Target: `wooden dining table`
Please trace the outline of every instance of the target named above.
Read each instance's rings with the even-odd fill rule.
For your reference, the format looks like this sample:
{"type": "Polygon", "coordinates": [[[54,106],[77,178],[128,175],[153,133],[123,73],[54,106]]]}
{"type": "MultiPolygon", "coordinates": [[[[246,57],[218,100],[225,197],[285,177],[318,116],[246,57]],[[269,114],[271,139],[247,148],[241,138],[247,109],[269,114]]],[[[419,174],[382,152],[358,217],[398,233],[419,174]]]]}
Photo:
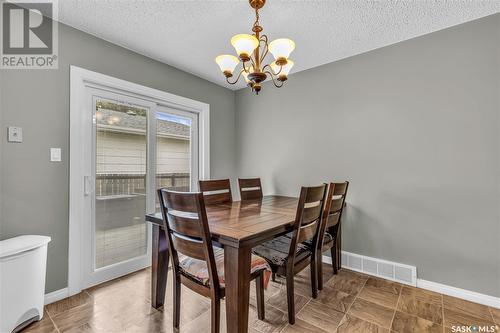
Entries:
{"type": "MultiPolygon", "coordinates": [[[[253,247],[271,239],[291,231],[299,198],[271,195],[258,200],[246,201],[238,201],[206,206],[207,215],[213,244],[224,248],[224,266],[225,276],[227,332],[248,332],[249,295],[250,287],[250,267],[251,251],[253,247]]],[[[153,308],[159,308],[164,305],[169,257],[161,213],[146,214],[146,221],[151,222],[153,227],[152,258],[151,301],[153,308]]],[[[340,254],[335,259],[340,265],[340,254]]]]}

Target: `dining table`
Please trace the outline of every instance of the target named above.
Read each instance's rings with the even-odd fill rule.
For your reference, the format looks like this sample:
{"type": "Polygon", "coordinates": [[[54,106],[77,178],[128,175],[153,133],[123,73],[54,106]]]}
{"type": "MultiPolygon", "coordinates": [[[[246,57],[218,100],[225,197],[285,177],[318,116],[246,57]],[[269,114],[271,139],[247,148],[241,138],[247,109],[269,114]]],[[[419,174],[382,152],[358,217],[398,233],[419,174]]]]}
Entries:
{"type": "MultiPolygon", "coordinates": [[[[224,248],[224,264],[227,331],[243,333],[248,331],[249,296],[250,290],[250,266],[251,252],[253,247],[271,239],[290,232],[294,222],[298,202],[298,198],[274,195],[269,195],[257,200],[237,201],[215,204],[206,206],[208,222],[212,238],[213,245],[224,248]]],[[[152,230],[151,303],[152,307],[159,308],[164,305],[169,259],[169,254],[161,212],[146,214],[146,221],[152,223],[152,230]]],[[[336,251],[337,255],[335,259],[340,267],[340,251],[336,251]]],[[[338,250],[340,247],[340,238],[337,242],[338,250]]]]}

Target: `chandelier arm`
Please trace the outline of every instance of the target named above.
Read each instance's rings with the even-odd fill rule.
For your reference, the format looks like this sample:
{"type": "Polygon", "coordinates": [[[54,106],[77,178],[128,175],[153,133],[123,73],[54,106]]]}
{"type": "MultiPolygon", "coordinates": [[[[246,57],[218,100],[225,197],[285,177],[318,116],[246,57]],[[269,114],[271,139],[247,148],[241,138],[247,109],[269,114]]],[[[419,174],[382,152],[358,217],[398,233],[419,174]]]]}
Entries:
{"type": "Polygon", "coordinates": [[[229,77],[226,77],[226,82],[232,85],[236,84],[239,80],[241,76],[244,71],[244,69],[242,69],[237,77],[235,81],[232,81],[234,82],[229,81],[229,77]]]}
{"type": "Polygon", "coordinates": [[[263,68],[263,72],[267,67],[271,73],[272,72],[273,75],[277,76],[281,73],[283,66],[284,65],[280,65],[280,68],[278,72],[276,73],[275,74],[272,68],[269,64],[266,64],[263,68]]]}
{"type": "Polygon", "coordinates": [[[262,69],[262,71],[266,71],[266,68],[268,68],[268,70],[274,73],[272,70],[272,69],[269,64],[266,64],[262,69]]]}
{"type": "Polygon", "coordinates": [[[264,59],[267,55],[269,51],[268,42],[268,38],[266,34],[262,35],[260,40],[259,41],[259,48],[261,42],[264,42],[264,47],[265,45],[264,51],[261,58],[260,57],[260,62],[262,63],[264,59]]]}
{"type": "Polygon", "coordinates": [[[253,68],[256,68],[256,65],[254,60],[253,57],[250,57],[250,60],[253,68]]]}
{"type": "Polygon", "coordinates": [[[282,83],[281,84],[277,84],[273,73],[270,71],[265,71],[265,73],[269,74],[270,78],[271,76],[272,81],[275,86],[275,87],[280,88],[284,85],[284,81],[278,81],[282,83]]]}
{"type": "Polygon", "coordinates": [[[243,71],[248,74],[250,73],[250,66],[248,70],[247,69],[245,65],[245,63],[248,61],[243,61],[242,63],[243,71]]]}

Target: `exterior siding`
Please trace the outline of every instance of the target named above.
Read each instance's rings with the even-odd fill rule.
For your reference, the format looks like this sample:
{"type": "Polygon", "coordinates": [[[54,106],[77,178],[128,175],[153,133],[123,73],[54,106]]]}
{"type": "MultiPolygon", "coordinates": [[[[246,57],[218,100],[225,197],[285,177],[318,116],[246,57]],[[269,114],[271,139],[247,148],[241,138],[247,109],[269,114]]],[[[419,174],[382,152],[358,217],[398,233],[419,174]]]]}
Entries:
{"type": "MultiPolygon", "coordinates": [[[[104,131],[98,131],[97,135],[98,145],[96,160],[96,174],[145,174],[146,170],[146,140],[144,135],[104,131]]],[[[159,137],[157,143],[157,173],[189,173],[190,169],[190,145],[188,140],[159,137]]]]}

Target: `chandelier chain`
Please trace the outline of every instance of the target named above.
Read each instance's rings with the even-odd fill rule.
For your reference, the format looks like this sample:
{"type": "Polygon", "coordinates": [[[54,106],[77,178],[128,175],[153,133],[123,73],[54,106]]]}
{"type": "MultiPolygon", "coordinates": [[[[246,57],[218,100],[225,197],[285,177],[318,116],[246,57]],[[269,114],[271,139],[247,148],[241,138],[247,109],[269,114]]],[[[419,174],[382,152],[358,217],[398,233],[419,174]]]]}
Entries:
{"type": "Polygon", "coordinates": [[[255,9],[256,21],[255,21],[253,26],[255,27],[256,26],[260,26],[259,18],[259,14],[257,6],[255,9]]]}

